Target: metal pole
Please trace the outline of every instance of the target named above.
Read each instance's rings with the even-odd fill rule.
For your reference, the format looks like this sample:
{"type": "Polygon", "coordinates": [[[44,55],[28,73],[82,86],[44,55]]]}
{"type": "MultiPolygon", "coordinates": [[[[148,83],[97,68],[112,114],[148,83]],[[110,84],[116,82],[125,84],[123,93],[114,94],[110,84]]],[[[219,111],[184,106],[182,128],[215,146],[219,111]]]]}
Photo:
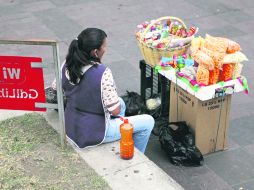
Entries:
{"type": "Polygon", "coordinates": [[[60,64],[59,53],[58,45],[59,44],[55,43],[52,45],[53,49],[53,55],[55,70],[56,81],[57,93],[58,106],[59,120],[60,129],[61,145],[63,148],[66,147],[66,138],[64,114],[64,109],[63,96],[61,74],[61,68],[60,64]]]}

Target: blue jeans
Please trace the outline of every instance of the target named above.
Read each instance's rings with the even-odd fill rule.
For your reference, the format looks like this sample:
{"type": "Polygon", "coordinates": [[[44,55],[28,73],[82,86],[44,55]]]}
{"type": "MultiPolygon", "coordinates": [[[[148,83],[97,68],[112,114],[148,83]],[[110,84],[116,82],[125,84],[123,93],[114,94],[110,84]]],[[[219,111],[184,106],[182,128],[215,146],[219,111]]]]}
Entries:
{"type": "MultiPolygon", "coordinates": [[[[150,136],[152,130],[154,126],[154,120],[152,116],[145,114],[143,115],[138,115],[134,116],[126,117],[133,126],[134,128],[133,136],[134,142],[135,147],[143,153],[144,153],[150,136]]],[[[116,141],[120,139],[121,138],[120,129],[120,125],[124,122],[119,119],[121,118],[117,118],[115,119],[110,119],[110,120],[107,124],[107,130],[105,138],[103,142],[104,143],[106,143],[116,141]]],[[[121,110],[119,115],[124,116],[125,116],[125,111],[126,107],[124,102],[120,97],[121,110]]]]}

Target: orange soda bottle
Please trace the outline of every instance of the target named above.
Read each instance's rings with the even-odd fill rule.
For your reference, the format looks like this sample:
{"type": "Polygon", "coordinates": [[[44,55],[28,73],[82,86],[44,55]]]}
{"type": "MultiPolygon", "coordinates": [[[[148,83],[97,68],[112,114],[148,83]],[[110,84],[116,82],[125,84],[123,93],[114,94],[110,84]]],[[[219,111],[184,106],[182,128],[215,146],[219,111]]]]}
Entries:
{"type": "Polygon", "coordinates": [[[133,131],[134,130],[133,125],[129,123],[128,119],[125,119],[121,117],[121,121],[122,120],[125,122],[120,125],[121,140],[120,141],[120,155],[122,159],[127,159],[125,160],[131,159],[134,155],[134,142],[132,137],[133,131]]]}

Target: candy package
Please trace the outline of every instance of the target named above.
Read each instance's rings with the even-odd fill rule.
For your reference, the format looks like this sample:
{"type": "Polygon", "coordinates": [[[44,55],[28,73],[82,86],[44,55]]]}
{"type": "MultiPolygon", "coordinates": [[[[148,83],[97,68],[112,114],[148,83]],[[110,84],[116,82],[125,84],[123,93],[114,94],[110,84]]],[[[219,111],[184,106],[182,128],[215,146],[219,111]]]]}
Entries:
{"type": "Polygon", "coordinates": [[[201,65],[200,65],[197,70],[196,81],[201,84],[206,85],[210,84],[209,83],[209,70],[207,69],[201,65]]]}
{"type": "Polygon", "coordinates": [[[195,67],[191,66],[187,67],[185,67],[180,70],[181,72],[182,73],[186,76],[192,80],[195,80],[196,78],[196,72],[197,72],[195,67]]]}
{"type": "Polygon", "coordinates": [[[214,68],[214,62],[212,58],[210,57],[205,53],[199,50],[192,52],[191,56],[198,64],[203,66],[210,70],[213,70],[214,68]]]}
{"type": "Polygon", "coordinates": [[[248,61],[248,58],[241,52],[240,51],[230,54],[226,54],[223,60],[223,63],[239,63],[244,61],[248,61]]]}
{"type": "Polygon", "coordinates": [[[234,67],[235,64],[233,63],[226,63],[228,64],[223,64],[222,70],[220,72],[219,80],[222,81],[226,81],[231,80],[233,75],[234,67]]]}
{"type": "Polygon", "coordinates": [[[219,80],[220,69],[216,68],[214,70],[210,70],[209,73],[209,85],[211,85],[216,84],[219,80]]]}

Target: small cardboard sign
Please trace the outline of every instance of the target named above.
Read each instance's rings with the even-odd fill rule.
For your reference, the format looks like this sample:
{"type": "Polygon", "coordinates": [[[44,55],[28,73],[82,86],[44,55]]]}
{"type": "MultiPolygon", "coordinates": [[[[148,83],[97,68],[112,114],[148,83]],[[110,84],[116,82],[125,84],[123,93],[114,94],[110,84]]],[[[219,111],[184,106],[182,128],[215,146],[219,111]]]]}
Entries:
{"type": "Polygon", "coordinates": [[[41,103],[46,103],[45,95],[44,86],[43,72],[42,68],[32,68],[31,65],[32,63],[41,64],[42,62],[42,58],[36,57],[7,56],[0,56],[0,109],[22,110],[39,111],[46,111],[46,108],[36,108],[35,105],[36,102],[41,103]]]}

